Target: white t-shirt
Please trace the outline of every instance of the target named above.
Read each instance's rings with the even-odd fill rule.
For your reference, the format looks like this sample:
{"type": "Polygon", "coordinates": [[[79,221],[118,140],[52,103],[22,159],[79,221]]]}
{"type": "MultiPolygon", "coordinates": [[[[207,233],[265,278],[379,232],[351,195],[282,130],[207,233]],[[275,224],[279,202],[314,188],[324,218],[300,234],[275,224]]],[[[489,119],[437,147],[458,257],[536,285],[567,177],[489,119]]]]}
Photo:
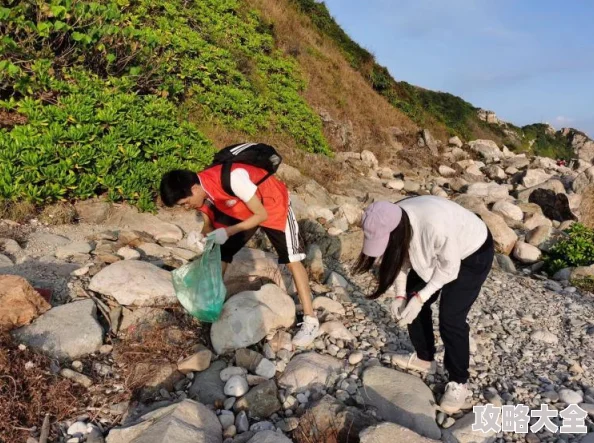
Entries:
{"type": "Polygon", "coordinates": [[[231,188],[237,197],[244,202],[248,202],[257,192],[257,187],[250,179],[249,174],[246,169],[238,168],[232,171],[230,175],[230,184],[231,188]]]}

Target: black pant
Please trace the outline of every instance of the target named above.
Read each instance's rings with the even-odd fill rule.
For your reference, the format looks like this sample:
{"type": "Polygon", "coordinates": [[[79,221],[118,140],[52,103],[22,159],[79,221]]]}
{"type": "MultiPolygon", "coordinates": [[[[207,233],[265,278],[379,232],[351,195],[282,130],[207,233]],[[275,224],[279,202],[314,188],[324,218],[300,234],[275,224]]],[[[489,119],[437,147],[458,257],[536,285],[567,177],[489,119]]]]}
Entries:
{"type": "MultiPolygon", "coordinates": [[[[472,305],[480,293],[481,288],[491,269],[494,256],[494,245],[490,231],[487,239],[481,248],[461,262],[460,272],[457,279],[445,285],[425,303],[417,318],[408,327],[409,335],[419,358],[428,361],[433,361],[436,352],[434,339],[431,306],[441,293],[439,308],[439,322],[440,334],[445,347],[445,353],[444,364],[449,374],[450,381],[461,383],[466,383],[469,376],[468,372],[470,355],[469,342],[469,327],[467,321],[467,317],[472,305]]],[[[411,269],[407,282],[407,292],[410,298],[412,293],[423,288],[426,283],[411,269]]]]}

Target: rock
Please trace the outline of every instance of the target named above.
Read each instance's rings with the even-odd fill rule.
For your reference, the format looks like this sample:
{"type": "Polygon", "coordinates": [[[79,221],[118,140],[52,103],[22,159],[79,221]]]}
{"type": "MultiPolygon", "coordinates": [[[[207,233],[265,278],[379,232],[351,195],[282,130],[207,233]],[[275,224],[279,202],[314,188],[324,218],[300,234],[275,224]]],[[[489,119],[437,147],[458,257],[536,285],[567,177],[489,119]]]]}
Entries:
{"type": "Polygon", "coordinates": [[[486,167],[484,171],[485,174],[492,180],[505,180],[507,177],[507,175],[503,169],[496,165],[491,165],[487,167],[486,167]]]}
{"type": "Polygon", "coordinates": [[[316,352],[307,352],[294,357],[287,366],[283,374],[278,381],[280,387],[289,393],[300,392],[318,387],[324,387],[329,377],[342,369],[342,362],[330,356],[317,354],[316,352]]]}
{"type": "Polygon", "coordinates": [[[235,354],[235,363],[238,367],[243,368],[251,372],[254,372],[263,358],[261,354],[246,348],[242,348],[237,350],[235,354]]]}
{"type": "Polygon", "coordinates": [[[309,270],[310,274],[315,281],[320,282],[322,281],[325,273],[325,268],[323,260],[323,255],[320,247],[317,244],[313,244],[308,246],[307,255],[304,265],[305,264],[309,270]]]}
{"type": "Polygon", "coordinates": [[[365,166],[366,166],[373,169],[377,169],[379,165],[379,163],[375,155],[371,152],[367,150],[365,150],[361,152],[361,159],[365,166]]]}
{"type": "Polygon", "coordinates": [[[276,173],[281,181],[289,185],[295,187],[305,184],[306,179],[299,170],[285,163],[281,163],[276,173]]]}
{"type": "Polygon", "coordinates": [[[543,183],[533,187],[529,188],[523,190],[518,192],[518,200],[524,202],[528,202],[531,195],[536,189],[547,189],[552,191],[556,194],[560,194],[565,193],[565,188],[562,182],[556,179],[550,179],[543,183]]]}
{"type": "Polygon", "coordinates": [[[92,278],[88,288],[93,291],[113,297],[122,305],[129,306],[151,306],[176,304],[177,300],[170,273],[149,263],[135,260],[125,260],[107,266],[92,278]]]}
{"type": "Polygon", "coordinates": [[[561,193],[555,193],[554,191],[547,189],[535,189],[529,197],[528,202],[536,204],[542,209],[543,214],[549,219],[561,222],[571,220],[575,221],[577,218],[572,212],[567,194],[561,193]]]}
{"type": "Polygon", "coordinates": [[[139,213],[137,209],[132,207],[127,207],[114,212],[106,221],[106,225],[117,226],[125,229],[143,231],[147,233],[160,243],[176,243],[183,239],[183,231],[177,226],[171,223],[166,222],[149,213],[139,213]]]}
{"type": "Polygon", "coordinates": [[[363,378],[363,388],[361,392],[365,402],[377,408],[379,416],[385,420],[398,424],[414,431],[423,436],[434,439],[440,439],[441,433],[435,421],[436,412],[435,400],[431,391],[418,377],[391,369],[375,366],[364,371],[363,378]]]}
{"type": "Polygon", "coordinates": [[[516,273],[516,268],[513,262],[509,256],[501,254],[496,254],[496,260],[498,264],[505,272],[512,273],[516,273]]]}
{"type": "Polygon", "coordinates": [[[382,179],[386,180],[390,180],[394,178],[394,172],[391,168],[385,167],[384,168],[380,168],[377,172],[378,176],[382,179]]]}
{"type": "Polygon", "coordinates": [[[580,194],[594,181],[594,166],[591,166],[585,170],[576,177],[572,184],[572,188],[575,193],[580,194]]]}
{"type": "Polygon", "coordinates": [[[480,198],[467,195],[460,195],[454,199],[454,203],[455,202],[470,211],[480,215],[484,212],[489,212],[485,204],[480,198]]]}
{"type": "Polygon", "coordinates": [[[225,304],[219,320],[212,325],[210,334],[213,347],[216,353],[220,355],[226,352],[252,345],[260,341],[273,330],[292,326],[295,320],[295,305],[292,299],[278,287],[272,284],[266,284],[258,291],[248,291],[237,294],[230,298],[225,304]]]}
{"type": "Polygon", "coordinates": [[[337,340],[342,340],[351,342],[355,340],[355,338],[351,332],[339,321],[330,321],[323,323],[320,327],[320,335],[327,334],[331,337],[337,340]]]}
{"type": "Polygon", "coordinates": [[[291,351],[293,348],[291,335],[285,331],[278,331],[269,343],[272,350],[275,354],[282,350],[291,351]]]}
{"type": "Polygon", "coordinates": [[[218,401],[225,401],[226,397],[224,390],[225,383],[220,379],[220,373],[226,366],[224,361],[219,360],[212,363],[208,369],[196,375],[192,385],[189,390],[189,396],[194,399],[198,400],[199,402],[210,406],[218,401]]]}
{"type": "Polygon", "coordinates": [[[135,365],[133,368],[133,380],[142,380],[142,388],[140,394],[141,401],[146,401],[151,399],[163,391],[170,392],[174,390],[176,384],[185,378],[183,374],[177,370],[177,365],[166,363],[147,363],[143,362],[135,365]]]}
{"type": "Polygon", "coordinates": [[[136,442],[153,443],[173,442],[178,443],[222,443],[222,431],[220,423],[216,415],[205,406],[192,400],[186,399],[179,403],[158,409],[144,415],[137,420],[125,426],[111,429],[107,437],[106,443],[132,443],[136,442]]]}
{"type": "Polygon", "coordinates": [[[456,175],[456,171],[453,169],[447,166],[443,165],[440,165],[438,169],[439,174],[445,177],[451,177],[455,175],[456,175]]]}
{"type": "Polygon", "coordinates": [[[362,230],[357,230],[341,234],[338,238],[338,260],[341,262],[349,262],[355,260],[359,255],[361,251],[361,247],[363,240],[364,235],[362,230]]]}
{"type": "Polygon", "coordinates": [[[316,219],[324,219],[328,222],[334,219],[334,213],[329,209],[324,207],[318,206],[310,206],[308,209],[308,214],[309,218],[316,219]]]}
{"type": "Polygon", "coordinates": [[[577,267],[571,271],[570,281],[571,280],[588,279],[593,277],[594,275],[594,265],[589,265],[591,266],[587,266],[577,267]]]}
{"type": "Polygon", "coordinates": [[[567,281],[571,279],[571,275],[573,271],[573,268],[564,268],[554,274],[553,279],[559,281],[567,281]]]}
{"type": "Polygon", "coordinates": [[[230,366],[223,369],[220,374],[220,377],[223,382],[227,382],[228,381],[234,376],[244,376],[248,373],[247,372],[244,368],[230,366]]]}
{"type": "Polygon", "coordinates": [[[230,426],[224,430],[223,437],[224,438],[230,438],[234,437],[237,433],[237,431],[235,425],[232,425],[230,426]]]}
{"type": "Polygon", "coordinates": [[[448,143],[450,146],[454,146],[460,148],[463,146],[463,143],[458,136],[453,136],[455,137],[451,137],[448,141],[448,143]]]}
{"type": "Polygon", "coordinates": [[[51,305],[22,277],[11,275],[0,275],[0,307],[0,331],[7,331],[30,324],[35,318],[51,309],[51,305]]]}
{"type": "Polygon", "coordinates": [[[539,226],[552,226],[552,222],[548,219],[542,215],[537,213],[532,214],[527,214],[524,221],[524,225],[527,230],[532,230],[539,226]]]}
{"type": "Polygon", "coordinates": [[[567,404],[578,404],[583,402],[583,395],[577,392],[570,389],[561,389],[559,392],[559,399],[563,402],[567,404]]]}
{"type": "MultiPolygon", "coordinates": [[[[261,250],[246,248],[242,248],[234,257],[232,265],[230,264],[225,274],[224,280],[228,297],[232,296],[240,292],[251,290],[256,291],[262,288],[263,285],[271,282],[277,285],[282,290],[290,292],[292,281],[292,277],[290,273],[287,269],[280,270],[277,263],[277,257],[273,254],[265,252],[261,250]]],[[[324,254],[325,254],[321,244],[320,245],[324,254]]]]}
{"type": "Polygon", "coordinates": [[[67,434],[72,436],[77,434],[81,434],[82,435],[87,434],[87,424],[83,422],[77,421],[72,424],[72,425],[68,427],[67,434]]]}
{"type": "Polygon", "coordinates": [[[429,130],[427,129],[423,129],[422,134],[421,132],[422,141],[421,145],[427,147],[430,151],[433,156],[437,156],[439,155],[438,144],[431,134],[429,130]]]}
{"type": "Polygon", "coordinates": [[[331,288],[340,287],[347,289],[348,289],[350,285],[346,279],[341,275],[335,272],[331,272],[325,282],[326,285],[331,288]]]}
{"type": "Polygon", "coordinates": [[[340,206],[337,213],[338,216],[346,218],[347,222],[351,225],[358,225],[361,221],[362,216],[364,211],[359,207],[348,203],[340,206]]]}
{"type": "Polygon", "coordinates": [[[225,385],[224,390],[225,395],[235,397],[241,397],[248,392],[249,387],[246,378],[243,376],[238,375],[234,375],[227,381],[225,385]]]}
{"type": "MultiPolygon", "coordinates": [[[[453,426],[443,431],[443,436],[442,440],[447,443],[489,443],[494,441],[497,433],[494,431],[490,431],[485,433],[481,431],[473,431],[472,426],[476,421],[474,412],[465,415],[461,418],[457,420],[453,426]]],[[[497,418],[497,423],[501,426],[501,413],[497,418]]]]}
{"type": "Polygon", "coordinates": [[[10,258],[3,254],[0,254],[0,268],[10,267],[14,265],[13,261],[10,258]]]}
{"type": "Polygon", "coordinates": [[[552,230],[551,226],[542,225],[535,228],[526,234],[526,242],[533,246],[538,246],[546,241],[550,238],[552,230]]]}
{"type": "Polygon", "coordinates": [[[433,186],[430,192],[431,192],[431,196],[432,195],[444,198],[448,198],[448,195],[446,191],[444,190],[439,186],[435,185],[436,186],[433,186]]]}
{"type": "Polygon", "coordinates": [[[316,310],[324,310],[331,313],[340,315],[344,316],[346,313],[345,309],[342,304],[327,297],[323,296],[319,296],[313,299],[313,308],[316,310]]]}
{"type": "Polygon", "coordinates": [[[58,247],[55,253],[56,258],[63,260],[69,259],[80,254],[88,254],[92,251],[92,246],[86,242],[73,242],[59,247],[58,247]]]}
{"type": "Polygon", "coordinates": [[[545,330],[539,329],[540,330],[535,330],[530,336],[532,340],[536,341],[540,341],[549,344],[556,344],[558,343],[558,339],[556,335],[550,332],[545,330]]]}
{"type": "Polygon", "coordinates": [[[404,189],[404,181],[399,179],[395,179],[397,180],[392,180],[387,183],[386,182],[386,187],[393,190],[400,191],[404,189]]]}
{"type": "Polygon", "coordinates": [[[269,360],[264,358],[259,363],[255,370],[256,375],[263,377],[267,379],[270,379],[274,377],[276,373],[276,365],[269,360]]]}
{"type": "Polygon", "coordinates": [[[419,443],[425,443],[436,442],[437,440],[429,439],[418,434],[405,427],[392,423],[386,422],[366,429],[359,435],[361,443],[391,443],[396,442],[419,443]]]}
{"type": "Polygon", "coordinates": [[[534,187],[543,183],[550,179],[552,176],[541,169],[529,169],[523,174],[521,183],[527,188],[534,187]]]}
{"type": "Polygon", "coordinates": [[[74,206],[80,222],[92,224],[101,224],[106,221],[110,214],[112,207],[110,203],[93,199],[88,200],[77,201],[74,206]]]}
{"type": "Polygon", "coordinates": [[[522,221],[524,217],[523,211],[520,208],[509,201],[504,200],[500,200],[495,203],[492,208],[492,212],[507,218],[518,221],[522,221]]]}
{"type": "Polygon", "coordinates": [[[198,345],[200,349],[192,355],[186,358],[178,363],[178,369],[181,373],[186,374],[190,372],[200,372],[205,370],[209,368],[211,363],[212,353],[209,349],[202,345],[198,345]]]}
{"type": "Polygon", "coordinates": [[[51,309],[39,317],[31,324],[12,331],[14,339],[34,349],[39,350],[54,358],[63,359],[61,358],[75,359],[97,351],[103,344],[103,330],[97,320],[95,303],[91,300],[83,300],[62,305],[51,309]]]}
{"type": "Polygon", "coordinates": [[[489,183],[484,183],[480,182],[470,184],[466,193],[467,195],[481,198],[486,204],[489,204],[500,200],[509,198],[509,193],[508,188],[504,185],[499,185],[496,183],[491,182],[489,183]]]}
{"type": "Polygon", "coordinates": [[[256,433],[247,443],[291,443],[291,440],[285,436],[281,433],[279,433],[269,430],[256,433]]]}
{"type": "Polygon", "coordinates": [[[117,255],[121,256],[124,260],[136,260],[140,259],[141,255],[139,252],[134,249],[131,248],[126,246],[121,248],[117,250],[117,255]]]}
{"type": "Polygon", "coordinates": [[[536,247],[522,241],[518,241],[515,245],[513,252],[514,257],[522,263],[526,264],[530,264],[535,263],[540,259],[541,255],[541,251],[536,247]]]}
{"type": "Polygon", "coordinates": [[[278,392],[276,384],[273,379],[252,388],[248,393],[237,401],[234,406],[234,411],[247,411],[250,418],[256,419],[264,419],[269,417],[273,414],[281,409],[281,404],[278,398],[278,392]]]}
{"type": "Polygon", "coordinates": [[[60,375],[67,379],[71,380],[74,382],[87,388],[91,387],[93,383],[89,377],[85,375],[67,368],[65,368],[60,371],[60,375]]]}
{"type": "Polygon", "coordinates": [[[578,441],[581,443],[594,443],[594,432],[589,432],[591,433],[588,433],[578,441]]]}
{"type": "Polygon", "coordinates": [[[142,243],[136,247],[145,257],[164,258],[171,256],[171,252],[169,249],[159,245],[155,243],[142,243]]]}
{"type": "Polygon", "coordinates": [[[483,177],[484,174],[482,172],[479,166],[475,164],[472,164],[466,168],[466,173],[476,177],[483,177]]]}
{"type": "Polygon", "coordinates": [[[240,411],[237,415],[235,423],[236,428],[238,433],[243,433],[248,431],[249,429],[249,423],[247,415],[245,411],[240,411]]]}
{"type": "Polygon", "coordinates": [[[503,158],[504,156],[503,152],[499,148],[495,142],[490,140],[475,140],[468,143],[471,150],[481,155],[485,159],[489,161],[495,161],[503,158]]]}
{"type": "Polygon", "coordinates": [[[354,365],[355,365],[361,362],[363,358],[363,353],[360,351],[354,351],[349,357],[349,364],[354,365]]]}
{"type": "Polygon", "coordinates": [[[509,255],[518,239],[517,234],[512,229],[508,227],[504,219],[500,216],[488,211],[486,211],[480,214],[483,220],[487,225],[492,234],[496,250],[498,252],[505,255],[509,255]]]}
{"type": "Polygon", "coordinates": [[[407,180],[404,182],[404,186],[403,190],[408,193],[417,193],[421,188],[421,184],[417,182],[407,180]]]}

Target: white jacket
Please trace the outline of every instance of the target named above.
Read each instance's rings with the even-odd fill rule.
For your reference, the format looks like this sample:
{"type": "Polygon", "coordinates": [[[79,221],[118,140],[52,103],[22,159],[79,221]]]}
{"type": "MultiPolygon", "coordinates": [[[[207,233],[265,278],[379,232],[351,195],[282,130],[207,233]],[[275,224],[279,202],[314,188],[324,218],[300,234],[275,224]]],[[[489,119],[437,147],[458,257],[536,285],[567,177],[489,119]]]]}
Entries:
{"type": "Polygon", "coordinates": [[[477,251],[486,241],[488,233],[486,225],[477,215],[457,204],[445,198],[433,196],[420,196],[404,200],[397,203],[409,217],[412,230],[412,235],[409,250],[409,255],[395,281],[394,288],[397,296],[405,296],[407,277],[411,267],[427,285],[418,293],[422,300],[426,301],[444,286],[457,278],[460,269],[461,261],[477,251]]]}

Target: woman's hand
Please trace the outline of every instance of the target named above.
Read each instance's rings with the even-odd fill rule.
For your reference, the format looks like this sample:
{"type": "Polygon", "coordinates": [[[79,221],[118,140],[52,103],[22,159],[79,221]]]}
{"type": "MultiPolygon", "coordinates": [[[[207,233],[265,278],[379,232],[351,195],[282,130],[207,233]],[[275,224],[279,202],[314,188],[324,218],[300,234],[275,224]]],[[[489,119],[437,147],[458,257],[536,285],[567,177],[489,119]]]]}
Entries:
{"type": "Polygon", "coordinates": [[[415,293],[415,294],[408,302],[405,309],[402,312],[401,319],[398,325],[402,327],[411,324],[420,312],[424,304],[422,300],[419,295],[415,293]]]}
{"type": "Polygon", "coordinates": [[[403,310],[406,305],[406,297],[398,296],[392,301],[390,309],[392,314],[393,315],[395,319],[399,320],[401,319],[401,315],[403,310]]]}

